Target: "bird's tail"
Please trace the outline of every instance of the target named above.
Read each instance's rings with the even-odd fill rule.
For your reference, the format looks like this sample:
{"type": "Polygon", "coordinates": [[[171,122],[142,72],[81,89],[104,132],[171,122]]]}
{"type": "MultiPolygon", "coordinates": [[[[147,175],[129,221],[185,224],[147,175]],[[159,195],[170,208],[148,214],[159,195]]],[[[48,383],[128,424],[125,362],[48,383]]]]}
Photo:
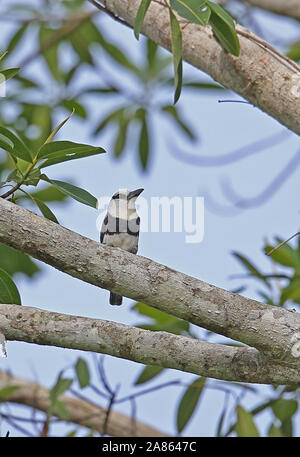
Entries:
{"type": "Polygon", "coordinates": [[[113,305],[120,306],[122,303],[122,299],[123,297],[112,292],[110,292],[110,304],[113,305]]]}

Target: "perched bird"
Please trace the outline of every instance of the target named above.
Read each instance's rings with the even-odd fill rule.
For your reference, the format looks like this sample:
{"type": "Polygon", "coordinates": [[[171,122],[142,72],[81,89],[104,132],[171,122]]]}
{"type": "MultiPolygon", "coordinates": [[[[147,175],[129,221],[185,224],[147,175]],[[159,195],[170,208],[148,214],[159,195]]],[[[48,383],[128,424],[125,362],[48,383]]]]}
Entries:
{"type": "MultiPolygon", "coordinates": [[[[130,192],[126,189],[121,189],[112,196],[108,206],[108,210],[103,222],[100,235],[100,242],[108,246],[118,247],[134,254],[136,254],[138,250],[138,246],[140,223],[140,219],[136,211],[136,198],[142,193],[144,189],[138,189],[130,192]]],[[[110,305],[122,305],[122,297],[110,291],[110,305]]]]}

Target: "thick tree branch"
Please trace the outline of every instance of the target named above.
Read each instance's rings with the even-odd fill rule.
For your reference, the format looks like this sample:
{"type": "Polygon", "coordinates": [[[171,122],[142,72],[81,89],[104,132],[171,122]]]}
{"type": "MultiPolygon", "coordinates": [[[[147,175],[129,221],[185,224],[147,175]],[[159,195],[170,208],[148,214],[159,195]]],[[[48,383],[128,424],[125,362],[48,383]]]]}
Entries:
{"type": "MultiPolygon", "coordinates": [[[[0,389],[10,386],[18,386],[18,389],[13,392],[5,401],[26,405],[30,407],[47,413],[48,409],[50,405],[48,389],[36,383],[12,375],[4,371],[0,371],[0,389]]],[[[75,423],[82,426],[90,428],[99,432],[102,434],[104,423],[106,416],[106,409],[87,401],[80,400],[66,395],[58,397],[64,404],[71,417],[65,422],[75,423]]],[[[138,421],[134,424],[131,418],[117,412],[111,411],[108,419],[106,433],[112,436],[129,437],[137,436],[160,437],[167,435],[155,429],[138,421]]]]}
{"type": "Polygon", "coordinates": [[[121,249],[104,246],[7,201],[0,198],[0,241],[51,265],[68,274],[84,281],[139,301],[200,326],[242,342],[258,349],[279,362],[299,367],[300,361],[295,352],[296,337],[300,335],[300,314],[287,310],[265,304],[224,290],[169,268],[144,257],[131,254],[121,249]]]}
{"type": "MultiPolygon", "coordinates": [[[[190,24],[182,30],[183,38],[183,59],[210,75],[221,84],[239,94],[286,126],[295,133],[300,134],[300,68],[296,63],[288,59],[254,34],[241,26],[237,26],[241,47],[241,54],[239,58],[234,57],[226,52],[215,38],[210,26],[201,27],[194,24],[190,24]]],[[[147,36],[160,45],[170,50],[171,46],[168,10],[162,3],[153,1],[146,15],[142,31],[147,36]]],[[[107,0],[104,5],[108,11],[123,19],[133,27],[140,0],[107,0]]]]}
{"type": "Polygon", "coordinates": [[[130,360],[148,365],[153,365],[180,370],[208,377],[231,381],[272,384],[296,385],[300,384],[300,375],[299,368],[289,367],[277,363],[269,359],[254,348],[232,346],[203,342],[196,339],[179,336],[164,332],[154,332],[104,320],[87,318],[50,312],[36,308],[1,304],[0,309],[0,332],[5,335],[7,340],[15,340],[33,343],[102,353],[130,360]]]}
{"type": "Polygon", "coordinates": [[[273,12],[278,14],[288,16],[300,20],[300,4],[299,0],[247,0],[247,2],[254,6],[273,12]]]}

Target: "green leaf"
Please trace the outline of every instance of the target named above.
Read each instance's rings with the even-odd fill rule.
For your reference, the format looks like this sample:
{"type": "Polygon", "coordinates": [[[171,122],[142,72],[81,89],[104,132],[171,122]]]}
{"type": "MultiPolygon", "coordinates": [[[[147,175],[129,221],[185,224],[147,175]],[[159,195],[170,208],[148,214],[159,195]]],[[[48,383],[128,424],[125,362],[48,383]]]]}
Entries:
{"type": "Polygon", "coordinates": [[[176,17],[170,8],[169,12],[171,29],[172,54],[173,54],[174,78],[175,91],[174,98],[174,104],[177,102],[180,96],[182,85],[182,35],[179,23],[176,17]]]}
{"type": "Polygon", "coordinates": [[[149,365],[144,368],[134,383],[134,385],[139,385],[149,381],[158,375],[161,374],[164,369],[164,367],[154,366],[149,365]]]}
{"type": "Polygon", "coordinates": [[[293,45],[292,45],[287,53],[287,57],[295,61],[299,61],[300,59],[300,41],[296,41],[298,42],[293,43],[293,45]]]}
{"type": "Polygon", "coordinates": [[[147,52],[147,58],[148,68],[151,72],[151,69],[155,63],[157,55],[158,47],[157,43],[148,38],[146,42],[147,52]]]}
{"type": "Polygon", "coordinates": [[[277,400],[272,404],[272,409],[275,416],[282,422],[286,421],[286,420],[291,418],[296,412],[298,408],[298,403],[296,400],[290,399],[291,400],[281,398],[277,400]]]}
{"type": "Polygon", "coordinates": [[[205,90],[220,90],[222,91],[227,90],[226,88],[218,84],[212,83],[207,83],[194,81],[191,82],[185,82],[183,83],[183,87],[194,89],[205,90]]]}
{"type": "Polygon", "coordinates": [[[0,389],[0,402],[2,402],[9,398],[15,391],[19,389],[19,386],[7,386],[0,389]]]}
{"type": "Polygon", "coordinates": [[[210,16],[210,10],[206,4],[206,0],[170,0],[170,4],[173,9],[182,17],[186,19],[190,22],[204,26],[208,23],[210,16]]]}
{"type": "Polygon", "coordinates": [[[53,138],[56,134],[64,125],[71,117],[74,114],[75,110],[73,109],[69,116],[66,117],[51,133],[46,140],[44,144],[41,148],[46,144],[51,142],[53,138]]]}
{"type": "Polygon", "coordinates": [[[268,431],[268,437],[282,437],[284,436],[281,431],[280,428],[277,427],[273,424],[272,423],[268,431]]]}
{"type": "Polygon", "coordinates": [[[54,30],[48,27],[42,23],[39,30],[40,53],[44,58],[47,65],[48,69],[52,75],[57,81],[61,81],[61,73],[59,67],[59,61],[58,54],[59,42],[55,42],[55,37],[59,30],[54,30]],[[51,43],[51,45],[48,44],[51,43]]]}
{"type": "Polygon", "coordinates": [[[113,148],[114,154],[115,157],[119,157],[122,153],[126,145],[128,126],[131,119],[129,116],[121,115],[120,114],[119,120],[118,133],[115,140],[113,148]]]}
{"type": "Polygon", "coordinates": [[[238,37],[235,28],[234,22],[232,18],[227,11],[226,11],[219,5],[215,3],[211,2],[207,0],[207,4],[211,10],[211,14],[209,22],[216,36],[219,40],[222,46],[230,53],[237,57],[239,56],[240,52],[240,46],[238,37]]]}
{"type": "Polygon", "coordinates": [[[32,196],[44,202],[61,202],[63,201],[67,198],[66,194],[63,193],[55,187],[51,185],[46,187],[45,188],[35,192],[31,193],[32,196]]]}
{"type": "Polygon", "coordinates": [[[102,131],[103,129],[107,127],[109,123],[114,122],[118,122],[118,124],[123,117],[124,117],[124,113],[125,111],[128,107],[127,106],[123,106],[123,107],[118,108],[109,113],[106,117],[103,118],[94,131],[93,134],[96,135],[102,131]]]}
{"type": "MultiPolygon", "coordinates": [[[[276,262],[282,265],[289,267],[294,268],[295,270],[300,272],[300,254],[297,249],[293,249],[289,244],[285,244],[271,254],[270,257],[271,258],[276,262]]],[[[266,253],[270,252],[271,249],[273,249],[273,246],[266,245],[264,249],[266,253]]],[[[284,241],[278,238],[277,238],[278,243],[284,241]]]]}
{"type": "Polygon", "coordinates": [[[151,1],[152,0],[141,0],[136,16],[134,24],[134,34],[137,40],[139,40],[140,31],[145,17],[147,11],[150,5],[151,1]]]}
{"type": "Polygon", "coordinates": [[[62,401],[58,400],[56,400],[53,405],[53,412],[61,419],[66,421],[70,419],[70,414],[65,405],[62,401]]]}
{"type": "Polygon", "coordinates": [[[12,132],[8,129],[0,125],[0,147],[7,151],[12,156],[15,158],[19,158],[27,162],[32,163],[32,155],[30,151],[24,143],[12,132]]]}
{"type": "Polygon", "coordinates": [[[38,207],[44,217],[58,224],[60,224],[59,223],[55,215],[54,214],[46,204],[40,200],[34,197],[30,194],[28,194],[32,200],[38,207]]]}
{"type": "Polygon", "coordinates": [[[7,53],[9,56],[18,45],[22,39],[27,28],[29,24],[29,22],[25,22],[24,24],[17,28],[17,30],[11,37],[8,46],[6,47],[7,51],[7,53]]]}
{"type": "Polygon", "coordinates": [[[3,81],[3,77],[6,81],[7,80],[15,76],[20,70],[20,68],[12,68],[10,69],[0,70],[0,83],[4,82],[3,81]]]}
{"type": "Polygon", "coordinates": [[[269,287],[270,287],[269,281],[266,278],[246,257],[237,252],[233,251],[232,250],[232,255],[238,259],[249,272],[251,276],[252,276],[256,277],[260,279],[269,287]]]}
{"type": "Polygon", "coordinates": [[[237,408],[237,422],[234,427],[234,429],[239,437],[259,437],[259,433],[255,424],[253,418],[252,414],[246,411],[242,406],[238,405],[237,408]]]}
{"type": "Polygon", "coordinates": [[[90,381],[90,375],[89,371],[88,366],[85,360],[81,358],[78,358],[75,368],[77,377],[80,387],[83,388],[89,385],[90,381]]]}
{"type": "Polygon", "coordinates": [[[72,111],[74,108],[75,115],[76,115],[84,119],[88,118],[87,117],[87,113],[85,107],[75,99],[73,98],[71,99],[67,99],[62,101],[62,105],[66,107],[67,109],[72,111]]]}
{"type": "Polygon", "coordinates": [[[30,277],[34,276],[38,272],[40,271],[40,268],[34,263],[30,257],[10,247],[0,243],[0,267],[4,270],[11,276],[17,273],[22,273],[30,277]]]}
{"type": "Polygon", "coordinates": [[[59,189],[59,190],[68,195],[74,199],[82,203],[97,209],[97,199],[92,195],[88,192],[78,187],[66,182],[56,180],[52,180],[45,175],[41,175],[41,179],[45,181],[50,183],[59,189]]]}
{"type": "Polygon", "coordinates": [[[146,111],[144,110],[142,117],[141,115],[141,127],[139,139],[139,156],[142,167],[145,170],[147,167],[148,162],[150,145],[149,144],[149,137],[146,111]]]}
{"type": "Polygon", "coordinates": [[[14,282],[8,273],[0,268],[0,303],[7,304],[14,304],[21,305],[21,299],[17,288],[14,282]]]}
{"type": "Polygon", "coordinates": [[[106,152],[103,148],[89,145],[85,144],[76,143],[69,141],[57,141],[44,144],[40,149],[38,155],[38,159],[48,159],[39,166],[39,168],[43,168],[59,163],[70,160],[78,159],[106,152]]]}
{"type": "Polygon", "coordinates": [[[281,307],[287,300],[290,300],[296,303],[300,303],[300,277],[294,277],[288,285],[281,290],[280,303],[281,307]]]}
{"type": "Polygon", "coordinates": [[[177,430],[180,434],[191,418],[197,406],[207,378],[201,377],[194,380],[191,384],[186,390],[183,395],[180,401],[177,412],[177,430]]]}
{"type": "Polygon", "coordinates": [[[166,105],[160,108],[165,113],[169,115],[183,131],[184,133],[188,135],[191,140],[195,140],[195,136],[194,134],[189,127],[181,118],[179,114],[177,109],[172,105],[166,105]]]}
{"type": "Polygon", "coordinates": [[[49,393],[50,399],[53,406],[56,402],[59,396],[69,389],[73,382],[73,379],[67,378],[63,378],[61,374],[62,373],[60,373],[55,384],[51,389],[49,393]]]}

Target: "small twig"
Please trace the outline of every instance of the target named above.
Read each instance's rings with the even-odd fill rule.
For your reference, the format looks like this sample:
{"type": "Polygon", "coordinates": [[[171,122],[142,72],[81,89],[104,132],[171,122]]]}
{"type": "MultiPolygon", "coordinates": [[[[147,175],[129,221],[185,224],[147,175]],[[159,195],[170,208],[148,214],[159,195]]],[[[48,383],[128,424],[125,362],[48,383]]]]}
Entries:
{"type": "Polygon", "coordinates": [[[107,426],[109,417],[116,397],[120,388],[120,384],[118,384],[114,392],[111,393],[111,396],[109,404],[107,409],[105,418],[103,426],[103,435],[106,435],[107,433],[107,426]]]}
{"type": "Polygon", "coordinates": [[[126,26],[127,27],[132,28],[131,25],[124,20],[117,16],[112,12],[102,5],[95,0],[87,0],[98,9],[104,12],[111,17],[116,21],[126,26]]]}
{"type": "Polygon", "coordinates": [[[300,231],[299,231],[293,235],[286,240],[282,242],[276,246],[270,251],[265,255],[269,256],[278,249],[282,247],[285,244],[291,240],[295,237],[299,235],[300,235],[300,231]]]}

